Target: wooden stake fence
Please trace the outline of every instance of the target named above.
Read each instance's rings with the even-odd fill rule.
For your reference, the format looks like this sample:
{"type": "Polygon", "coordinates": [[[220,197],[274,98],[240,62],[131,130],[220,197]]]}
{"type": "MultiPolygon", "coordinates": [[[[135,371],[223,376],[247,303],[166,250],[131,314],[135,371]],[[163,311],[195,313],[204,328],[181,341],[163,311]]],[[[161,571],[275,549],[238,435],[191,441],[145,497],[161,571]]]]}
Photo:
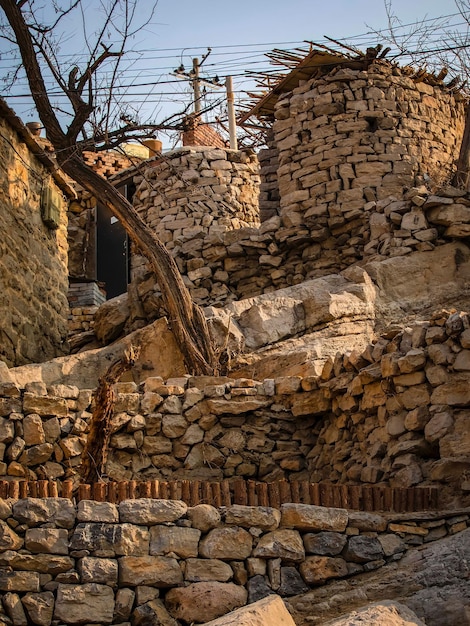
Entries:
{"type": "Polygon", "coordinates": [[[153,480],[144,482],[130,481],[88,484],[80,484],[75,489],[73,481],[67,480],[62,482],[45,480],[33,481],[0,481],[0,498],[11,498],[16,499],[28,497],[40,498],[60,496],[78,501],[86,499],[104,502],[117,503],[127,499],[149,498],[182,500],[190,506],[204,503],[219,507],[235,504],[257,506],[269,506],[279,509],[283,503],[300,503],[365,511],[415,512],[438,509],[438,487],[394,488],[379,486],[353,485],[335,485],[327,483],[311,483],[307,481],[283,481],[267,483],[252,480],[236,479],[217,482],[180,480],[166,481],[153,480]]]}

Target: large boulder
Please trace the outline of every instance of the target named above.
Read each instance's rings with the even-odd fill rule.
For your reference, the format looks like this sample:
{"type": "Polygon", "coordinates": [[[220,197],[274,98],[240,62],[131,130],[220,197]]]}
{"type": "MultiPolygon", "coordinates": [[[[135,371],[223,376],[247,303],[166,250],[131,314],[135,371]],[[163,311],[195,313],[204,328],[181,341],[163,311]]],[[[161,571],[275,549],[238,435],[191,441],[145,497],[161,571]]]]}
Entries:
{"type": "Polygon", "coordinates": [[[246,604],[248,594],[244,588],[233,583],[212,582],[193,583],[186,587],[173,588],[166,594],[165,603],[171,615],[186,624],[205,622],[219,617],[230,611],[246,604]]]}
{"type": "Polygon", "coordinates": [[[295,626],[295,623],[287,610],[283,601],[278,595],[269,595],[269,596],[242,608],[236,610],[215,620],[206,623],[204,626],[295,626]]]}
{"type": "Polygon", "coordinates": [[[46,363],[26,365],[11,369],[8,373],[10,377],[19,387],[24,387],[29,381],[42,382],[49,386],[59,384],[76,386],[81,389],[96,387],[99,379],[106,371],[112,363],[122,357],[129,345],[141,346],[140,354],[131,372],[126,373],[121,380],[133,380],[138,383],[150,377],[160,376],[165,379],[183,375],[185,371],[183,356],[178,348],[174,337],[165,318],[161,318],[148,326],[129,335],[123,339],[109,346],[51,360],[46,363]]]}
{"type": "Polygon", "coordinates": [[[416,614],[403,604],[396,602],[387,601],[370,605],[322,625],[325,626],[363,626],[366,624],[372,624],[375,626],[425,626],[424,622],[418,618],[416,614]]]}

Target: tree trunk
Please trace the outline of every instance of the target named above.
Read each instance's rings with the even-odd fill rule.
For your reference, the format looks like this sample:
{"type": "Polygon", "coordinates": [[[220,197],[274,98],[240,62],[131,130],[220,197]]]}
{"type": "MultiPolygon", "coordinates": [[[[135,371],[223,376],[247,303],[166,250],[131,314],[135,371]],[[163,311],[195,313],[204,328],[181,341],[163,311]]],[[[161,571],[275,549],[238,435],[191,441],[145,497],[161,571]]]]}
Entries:
{"type": "Polygon", "coordinates": [[[461,144],[460,151],[455,174],[452,181],[452,184],[457,187],[469,191],[470,165],[470,105],[467,105],[464,133],[461,144]]]}
{"type": "Polygon", "coordinates": [[[105,374],[100,378],[98,386],[94,393],[94,407],[90,425],[90,429],[85,447],[82,454],[82,461],[79,472],[84,483],[94,483],[101,480],[105,472],[110,436],[110,425],[116,398],[113,386],[127,370],[131,369],[138,355],[138,351],[132,345],[125,353],[123,357],[111,365],[105,374]]]}
{"type": "MultiPolygon", "coordinates": [[[[129,236],[149,261],[155,273],[160,288],[172,331],[181,350],[189,372],[195,374],[218,374],[218,364],[204,316],[200,308],[193,303],[175,262],[164,246],[142,220],[132,205],[107,181],[94,172],[84,161],[76,145],[76,138],[88,119],[92,109],[93,97],[84,102],[82,95],[61,85],[74,108],[75,115],[66,133],[62,129],[49,98],[30,32],[21,9],[24,3],[13,0],[0,0],[0,4],[15,35],[32,95],[48,138],[54,147],[59,165],[74,180],[93,195],[119,219],[129,236]]],[[[92,76],[84,75],[86,84],[92,76]]]]}
{"type": "Polygon", "coordinates": [[[114,186],[98,175],[76,154],[58,157],[61,168],[74,180],[93,195],[117,217],[134,243],[146,257],[150,263],[155,274],[161,291],[165,309],[169,317],[170,326],[183,355],[188,371],[195,375],[216,375],[218,371],[218,361],[213,347],[205,317],[200,307],[194,304],[181,276],[174,260],[164,246],[140,217],[135,209],[114,186]]]}

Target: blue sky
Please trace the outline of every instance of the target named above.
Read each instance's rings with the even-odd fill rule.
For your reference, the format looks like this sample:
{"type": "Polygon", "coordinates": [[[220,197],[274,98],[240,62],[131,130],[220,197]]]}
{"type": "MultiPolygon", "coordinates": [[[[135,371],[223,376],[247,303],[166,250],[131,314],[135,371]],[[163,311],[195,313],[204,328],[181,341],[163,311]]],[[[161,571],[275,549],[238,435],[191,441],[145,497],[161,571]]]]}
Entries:
{"type": "MultiPolygon", "coordinates": [[[[132,39],[128,65],[124,64],[120,76],[123,97],[127,98],[129,113],[137,112],[142,121],[157,121],[180,110],[191,103],[191,88],[189,83],[174,76],[171,72],[182,63],[187,72],[191,67],[193,57],[202,57],[210,46],[212,51],[201,69],[202,76],[210,79],[219,76],[222,82],[226,74],[232,74],[238,100],[244,97],[244,90],[254,88],[245,75],[245,70],[272,70],[263,54],[273,48],[291,49],[306,45],[304,40],[329,43],[323,39],[324,35],[353,44],[362,49],[381,40],[372,32],[388,29],[386,9],[383,0],[334,0],[330,2],[310,0],[194,0],[159,0],[156,12],[151,22],[132,39]]],[[[403,24],[413,24],[422,20],[457,13],[454,0],[392,0],[392,11],[403,24]]],[[[8,103],[27,121],[36,117],[35,113],[25,97],[7,98],[8,103]]],[[[96,13],[100,0],[84,0],[86,27],[90,38],[97,22],[96,13]]],[[[64,59],[74,49],[82,50],[78,36],[63,42],[60,52],[64,59]]],[[[0,55],[0,77],[11,67],[11,59],[0,55]]],[[[139,15],[143,15],[152,4],[151,0],[138,0],[139,15]]],[[[81,25],[75,16],[68,24],[69,31],[81,33],[81,25]]],[[[208,89],[207,100],[224,97],[224,90],[208,89]]],[[[398,34],[404,34],[412,30],[413,26],[396,29],[398,34]]],[[[16,94],[25,92],[24,84],[19,83],[16,94]]],[[[450,18],[450,23],[458,23],[462,18],[450,18]]]]}

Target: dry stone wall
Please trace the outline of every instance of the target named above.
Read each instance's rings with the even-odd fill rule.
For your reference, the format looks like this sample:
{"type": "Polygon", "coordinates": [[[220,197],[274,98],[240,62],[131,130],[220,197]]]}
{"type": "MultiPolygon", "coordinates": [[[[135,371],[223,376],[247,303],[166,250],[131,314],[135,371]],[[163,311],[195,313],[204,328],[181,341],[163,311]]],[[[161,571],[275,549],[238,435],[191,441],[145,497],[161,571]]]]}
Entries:
{"type": "Polygon", "coordinates": [[[2,235],[0,245],[0,359],[11,367],[33,362],[41,362],[67,353],[67,227],[66,202],[63,190],[58,187],[49,170],[35,158],[16,132],[4,119],[0,117],[0,143],[2,147],[2,175],[0,179],[0,221],[2,225],[2,235]],[[61,203],[58,229],[50,229],[43,221],[41,215],[41,194],[47,186],[57,192],[61,203]]]}
{"type": "Polygon", "coordinates": [[[83,500],[76,506],[69,500],[60,498],[26,499],[0,501],[0,619],[5,626],[97,624],[143,625],[154,624],[177,625],[204,623],[239,607],[274,593],[286,598],[306,593],[336,579],[348,579],[360,573],[373,571],[412,555],[414,548],[466,530],[470,520],[469,511],[393,518],[338,509],[286,503],[280,511],[267,507],[234,506],[218,509],[204,504],[189,508],[183,502],[145,499],[123,501],[119,505],[83,500]]]}
{"type": "MultiPolygon", "coordinates": [[[[250,152],[228,150],[219,148],[183,148],[149,161],[133,179],[137,188],[134,198],[134,203],[144,221],[165,245],[175,259],[190,288],[195,299],[216,302],[225,301],[227,297],[227,274],[219,258],[225,256],[224,235],[246,227],[256,228],[259,224],[258,199],[259,174],[257,158],[250,152]]],[[[144,274],[144,284],[147,277],[145,258],[133,255],[132,262],[133,274],[144,274]]]]}
{"type": "MultiPolygon", "coordinates": [[[[148,378],[139,387],[134,383],[118,383],[107,475],[115,480],[251,478],[266,482],[289,479],[346,484],[387,485],[400,488],[439,485],[441,505],[468,504],[470,493],[469,430],[470,384],[470,321],[467,314],[442,313],[425,323],[420,323],[401,332],[391,330],[361,352],[352,352],[327,361],[320,376],[291,376],[261,381],[215,377],[148,378]]],[[[0,386],[0,448],[1,454],[0,475],[8,480],[71,478],[78,482],[77,472],[89,427],[92,408],[92,391],[64,385],[52,386],[31,382],[22,389],[7,381],[0,386]]]]}
{"type": "MultiPolygon", "coordinates": [[[[261,224],[259,228],[244,227],[220,233],[216,242],[206,228],[199,237],[173,249],[188,286],[196,302],[202,305],[224,305],[231,301],[244,299],[340,271],[354,264],[365,266],[370,262],[420,252],[431,251],[452,241],[466,240],[470,233],[470,194],[451,186],[444,187],[432,194],[425,185],[410,188],[399,197],[393,196],[364,204],[361,213],[360,236],[357,240],[345,234],[343,247],[338,240],[331,239],[329,232],[322,231],[327,239],[320,241],[312,230],[306,227],[284,228],[280,215],[273,215],[261,224]],[[194,245],[199,251],[187,252],[194,245]]],[[[131,323],[154,318],[161,314],[159,292],[151,275],[142,269],[135,278],[129,290],[132,312],[131,323]]]]}
{"type": "MultiPolygon", "coordinates": [[[[148,190],[145,199],[136,195],[136,204],[145,219],[172,249],[196,302],[203,304],[218,304],[228,300],[245,298],[341,270],[373,256],[384,258],[430,249],[450,239],[468,237],[466,209],[455,209],[453,215],[459,226],[451,228],[450,214],[440,219],[436,205],[467,204],[468,198],[447,186],[454,169],[463,133],[465,104],[461,96],[444,87],[414,80],[406,69],[401,70],[384,61],[375,61],[367,71],[339,68],[322,77],[304,81],[291,92],[281,97],[275,107],[273,131],[268,140],[268,149],[259,152],[261,181],[258,207],[248,229],[232,224],[214,234],[207,226],[208,215],[219,210],[206,201],[207,214],[201,229],[189,230],[175,243],[171,228],[179,228],[178,221],[161,208],[166,202],[148,190]],[[258,215],[262,226],[257,228],[258,215]]],[[[181,188],[181,181],[163,176],[158,190],[170,197],[181,188]]],[[[154,303],[159,297],[150,297],[146,274],[139,289],[140,296],[154,303]]],[[[190,169],[180,176],[196,182],[193,166],[182,161],[177,163],[190,169]]],[[[219,188],[207,186],[206,190],[217,204],[221,200],[219,188]]],[[[197,222],[199,208],[188,206],[184,216],[190,225],[190,215],[194,210],[197,222]]],[[[193,154],[192,161],[205,162],[203,154],[193,154]]],[[[242,182],[235,177],[231,180],[234,188],[242,182]]],[[[236,196],[222,198],[231,205],[236,196]]]]}

